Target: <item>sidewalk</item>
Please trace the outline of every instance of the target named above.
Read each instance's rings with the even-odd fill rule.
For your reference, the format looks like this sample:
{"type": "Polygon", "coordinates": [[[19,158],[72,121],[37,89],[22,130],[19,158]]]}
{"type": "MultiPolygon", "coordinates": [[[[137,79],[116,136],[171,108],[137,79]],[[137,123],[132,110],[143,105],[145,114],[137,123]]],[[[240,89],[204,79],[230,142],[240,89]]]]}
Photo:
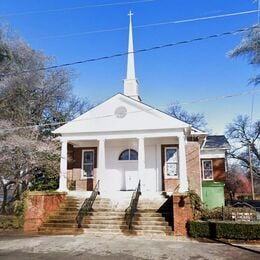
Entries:
{"type": "Polygon", "coordinates": [[[15,235],[11,234],[4,236],[0,234],[0,259],[26,259],[30,258],[37,259],[96,259],[136,259],[140,260],[147,259],[212,259],[237,259],[241,260],[246,259],[260,259],[260,246],[256,245],[237,245],[218,243],[206,243],[185,239],[177,241],[173,240],[148,239],[139,237],[107,236],[82,235],[78,236],[24,236],[20,234],[15,235]]]}

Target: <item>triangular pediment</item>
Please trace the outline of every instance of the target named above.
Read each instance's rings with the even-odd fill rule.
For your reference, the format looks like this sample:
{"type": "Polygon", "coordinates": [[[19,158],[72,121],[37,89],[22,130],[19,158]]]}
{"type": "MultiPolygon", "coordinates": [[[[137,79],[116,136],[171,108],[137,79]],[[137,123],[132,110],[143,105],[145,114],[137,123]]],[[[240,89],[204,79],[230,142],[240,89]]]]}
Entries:
{"type": "Polygon", "coordinates": [[[59,134],[87,133],[104,132],[132,131],[149,130],[176,129],[180,129],[190,127],[190,125],[182,121],[170,116],[163,112],[149,106],[141,102],[137,101],[122,94],[117,94],[78,117],[55,130],[54,133],[59,134]]]}

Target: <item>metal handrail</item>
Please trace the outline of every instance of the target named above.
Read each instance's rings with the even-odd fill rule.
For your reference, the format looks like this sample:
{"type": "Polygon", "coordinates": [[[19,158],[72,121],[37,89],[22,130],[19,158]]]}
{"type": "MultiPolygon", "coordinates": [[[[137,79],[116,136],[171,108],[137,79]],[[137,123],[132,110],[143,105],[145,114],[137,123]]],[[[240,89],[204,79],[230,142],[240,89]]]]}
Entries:
{"type": "Polygon", "coordinates": [[[128,226],[128,229],[131,230],[132,228],[132,224],[134,216],[137,210],[137,208],[139,197],[141,194],[141,184],[139,179],[138,185],[135,191],[133,192],[131,200],[129,207],[125,210],[125,219],[128,226]]]}
{"type": "Polygon", "coordinates": [[[92,210],[93,203],[94,203],[97,196],[98,194],[99,196],[99,185],[100,181],[98,180],[95,186],[95,187],[92,192],[90,197],[85,199],[85,200],[80,209],[77,215],[76,219],[77,225],[78,223],[78,228],[81,228],[83,218],[92,210]]]}

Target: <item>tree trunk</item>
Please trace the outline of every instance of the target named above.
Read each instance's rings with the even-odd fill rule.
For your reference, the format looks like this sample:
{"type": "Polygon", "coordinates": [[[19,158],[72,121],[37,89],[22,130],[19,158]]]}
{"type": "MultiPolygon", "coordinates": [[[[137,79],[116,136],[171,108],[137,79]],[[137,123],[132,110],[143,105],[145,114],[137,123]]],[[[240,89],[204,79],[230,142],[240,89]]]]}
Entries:
{"type": "Polygon", "coordinates": [[[3,201],[1,207],[1,214],[6,214],[6,210],[7,200],[8,193],[7,186],[5,185],[3,185],[3,201]]]}

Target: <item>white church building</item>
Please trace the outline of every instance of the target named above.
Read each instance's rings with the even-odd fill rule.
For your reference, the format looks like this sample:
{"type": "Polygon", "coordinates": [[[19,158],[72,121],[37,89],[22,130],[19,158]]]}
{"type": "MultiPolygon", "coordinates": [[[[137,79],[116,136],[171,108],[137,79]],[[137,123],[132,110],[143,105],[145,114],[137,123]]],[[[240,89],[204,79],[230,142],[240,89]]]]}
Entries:
{"type": "Polygon", "coordinates": [[[210,138],[207,133],[196,129],[190,125],[144,103],[139,95],[139,84],[136,78],[135,71],[132,25],[132,13],[130,13],[129,39],[127,69],[127,75],[124,81],[124,92],[115,95],[75,119],[56,129],[54,133],[60,136],[61,146],[61,154],[59,191],[67,191],[72,188],[81,191],[91,191],[99,179],[100,183],[100,192],[105,191],[126,191],[136,189],[140,179],[142,193],[146,191],[155,192],[187,192],[189,188],[196,190],[198,194],[202,195],[203,181],[215,181],[222,180],[225,173],[225,168],[219,166],[225,163],[225,153],[228,147],[226,139],[222,136],[214,136],[210,138]]]}

